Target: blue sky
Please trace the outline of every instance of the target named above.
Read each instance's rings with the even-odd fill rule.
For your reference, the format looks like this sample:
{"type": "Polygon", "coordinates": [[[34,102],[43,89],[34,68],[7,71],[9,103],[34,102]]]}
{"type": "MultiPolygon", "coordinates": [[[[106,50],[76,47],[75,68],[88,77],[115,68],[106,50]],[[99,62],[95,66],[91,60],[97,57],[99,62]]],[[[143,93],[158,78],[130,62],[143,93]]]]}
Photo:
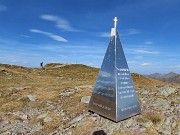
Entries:
{"type": "Polygon", "coordinates": [[[94,0],[78,0],[74,1],[70,0],[0,0],[0,63],[15,64],[30,67],[38,67],[40,62],[48,63],[52,62],[67,63],[79,63],[89,65],[89,66],[100,67],[109,42],[111,28],[113,27],[113,23],[112,19],[117,16],[119,21],[117,26],[128,64],[131,71],[143,74],[148,74],[157,72],[162,73],[175,72],[180,73],[180,0],[94,0]]]}

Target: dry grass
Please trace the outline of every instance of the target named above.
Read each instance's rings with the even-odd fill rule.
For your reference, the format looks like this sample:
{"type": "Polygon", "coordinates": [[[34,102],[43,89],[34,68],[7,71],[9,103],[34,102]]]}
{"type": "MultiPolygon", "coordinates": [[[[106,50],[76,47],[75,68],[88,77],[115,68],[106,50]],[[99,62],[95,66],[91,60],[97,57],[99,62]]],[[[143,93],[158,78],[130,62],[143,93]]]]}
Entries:
{"type": "Polygon", "coordinates": [[[145,116],[141,114],[138,118],[137,121],[138,122],[140,122],[145,123],[149,121],[149,119],[145,116]]]}
{"type": "Polygon", "coordinates": [[[54,131],[60,127],[62,127],[62,122],[61,124],[60,117],[56,115],[55,115],[52,113],[48,114],[47,116],[52,118],[52,121],[50,122],[43,122],[45,132],[49,133],[53,131],[54,131]]]}
{"type": "Polygon", "coordinates": [[[92,134],[93,129],[97,126],[97,122],[94,122],[92,119],[88,118],[84,121],[84,122],[76,127],[75,128],[73,131],[73,135],[88,135],[92,134]]]}
{"type": "Polygon", "coordinates": [[[146,116],[146,118],[152,121],[154,125],[155,123],[155,125],[159,123],[163,120],[164,117],[161,115],[160,114],[151,112],[152,113],[147,113],[146,116]]]}
{"type": "Polygon", "coordinates": [[[133,82],[134,82],[136,90],[138,88],[142,88],[152,90],[156,90],[158,86],[159,87],[166,85],[167,83],[156,80],[142,76],[142,75],[136,73],[132,73],[133,82]]]}
{"type": "Polygon", "coordinates": [[[22,108],[23,104],[21,102],[11,101],[9,102],[4,104],[0,107],[0,111],[5,112],[10,112],[14,111],[19,110],[22,108]]]}
{"type": "MultiPolygon", "coordinates": [[[[35,109],[37,108],[44,112],[51,112],[47,115],[53,119],[51,122],[44,123],[43,119],[37,119],[36,115],[28,122],[33,125],[34,125],[40,122],[44,127],[43,131],[47,133],[51,132],[55,130],[59,127],[63,127],[62,124],[66,125],[73,117],[82,114],[86,110],[87,106],[86,104],[81,104],[80,100],[82,96],[91,95],[92,89],[81,88],[79,92],[73,94],[72,98],[60,96],[60,93],[75,89],[76,87],[84,85],[94,85],[98,71],[98,69],[89,67],[82,65],[69,65],[62,67],[53,68],[53,65],[48,66],[46,70],[35,68],[27,68],[15,66],[5,65],[0,65],[0,69],[4,69],[7,73],[1,73],[0,80],[0,112],[2,115],[1,120],[5,113],[12,112],[20,111],[25,108],[35,109]],[[62,118],[54,113],[53,110],[58,109],[62,110],[63,109],[65,113],[65,117],[69,117],[69,120],[62,122],[62,118]],[[34,102],[30,101],[27,95],[36,95],[36,101],[34,102]],[[53,108],[49,107],[46,102],[52,103],[53,108]],[[28,86],[32,86],[26,90],[22,88],[28,86]],[[16,89],[22,87],[21,91],[16,89]],[[72,115],[72,112],[76,113],[72,115]]],[[[7,116],[13,120],[21,120],[20,116],[7,116]]]]}
{"type": "MultiPolygon", "coordinates": [[[[43,120],[36,120],[37,116],[33,116],[35,117],[29,123],[36,124],[39,122],[44,125],[45,128],[42,130],[48,133],[58,128],[63,126],[62,124],[66,125],[74,116],[78,116],[87,110],[87,105],[80,102],[81,98],[84,96],[89,96],[92,92],[92,88],[80,88],[79,92],[75,92],[72,96],[68,97],[64,97],[60,96],[60,92],[61,93],[73,90],[80,86],[88,85],[93,86],[95,83],[99,69],[90,67],[83,65],[68,65],[60,67],[60,66],[56,64],[52,64],[45,66],[45,69],[31,68],[27,68],[23,67],[0,64],[0,69],[5,69],[6,73],[1,72],[0,77],[0,114],[5,114],[8,112],[13,112],[22,110],[24,108],[28,108],[33,109],[37,108],[43,112],[49,111],[53,121],[47,123],[43,123],[43,120]],[[58,116],[52,111],[58,108],[64,110],[65,114],[64,118],[65,117],[69,117],[69,120],[62,122],[62,118],[58,116]],[[36,95],[36,101],[34,102],[30,101],[27,95],[36,95]],[[18,90],[16,88],[30,86],[32,87],[26,89],[18,90]],[[50,108],[47,102],[52,102],[53,108],[50,108]]],[[[149,87],[149,83],[152,87],[165,84],[165,83],[146,78],[140,75],[136,74],[132,74],[136,88],[143,87],[149,87]]],[[[86,134],[86,132],[90,132],[90,129],[93,129],[95,125],[93,123],[91,119],[87,119],[84,123],[75,128],[74,133],[75,135],[79,133],[86,134]]],[[[147,118],[153,121],[153,123],[158,123],[161,117],[152,115],[147,118]]],[[[141,118],[142,122],[146,119],[141,118]]],[[[18,117],[13,119],[19,119],[18,117]]]]}
{"type": "Polygon", "coordinates": [[[150,127],[145,131],[141,132],[129,131],[117,131],[113,132],[113,134],[111,135],[159,135],[155,128],[154,127],[150,127]]]}
{"type": "Polygon", "coordinates": [[[159,135],[159,134],[155,128],[154,126],[147,128],[147,131],[144,132],[148,134],[146,135],[159,135]]]}
{"type": "Polygon", "coordinates": [[[113,135],[153,135],[155,134],[144,133],[146,132],[143,133],[131,131],[125,131],[127,132],[123,131],[117,131],[112,134],[113,135]]]}

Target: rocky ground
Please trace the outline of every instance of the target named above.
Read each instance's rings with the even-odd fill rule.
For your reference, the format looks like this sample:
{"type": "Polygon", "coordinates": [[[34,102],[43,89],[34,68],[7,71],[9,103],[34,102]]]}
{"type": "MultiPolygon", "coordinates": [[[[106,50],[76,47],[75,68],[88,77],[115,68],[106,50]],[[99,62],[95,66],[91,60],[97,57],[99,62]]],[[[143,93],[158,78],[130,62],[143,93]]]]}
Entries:
{"type": "Polygon", "coordinates": [[[0,65],[0,134],[5,135],[20,135],[24,134],[35,135],[100,135],[169,135],[180,135],[180,120],[179,122],[180,114],[180,85],[166,83],[147,78],[137,74],[133,74],[133,78],[140,103],[142,111],[142,114],[138,115],[117,123],[109,120],[87,110],[88,104],[96,79],[98,73],[98,69],[93,68],[81,65],[68,65],[60,66],[51,64],[46,66],[46,69],[28,68],[6,65],[0,65]]]}

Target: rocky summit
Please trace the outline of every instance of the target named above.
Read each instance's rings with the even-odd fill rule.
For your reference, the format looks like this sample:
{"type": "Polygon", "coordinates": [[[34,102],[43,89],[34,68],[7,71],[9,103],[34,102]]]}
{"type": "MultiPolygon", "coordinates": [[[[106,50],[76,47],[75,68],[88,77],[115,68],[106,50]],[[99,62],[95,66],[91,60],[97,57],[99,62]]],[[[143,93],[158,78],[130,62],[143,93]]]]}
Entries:
{"type": "Polygon", "coordinates": [[[114,122],[87,110],[90,98],[96,79],[99,69],[77,64],[76,65],[50,64],[43,69],[37,68],[29,68],[10,65],[0,64],[0,135],[6,135],[10,134],[15,135],[72,135],[180,135],[180,86],[177,84],[167,83],[151,79],[138,74],[133,73],[132,76],[139,99],[142,111],[140,115],[135,116],[119,122],[118,123],[114,122]]]}

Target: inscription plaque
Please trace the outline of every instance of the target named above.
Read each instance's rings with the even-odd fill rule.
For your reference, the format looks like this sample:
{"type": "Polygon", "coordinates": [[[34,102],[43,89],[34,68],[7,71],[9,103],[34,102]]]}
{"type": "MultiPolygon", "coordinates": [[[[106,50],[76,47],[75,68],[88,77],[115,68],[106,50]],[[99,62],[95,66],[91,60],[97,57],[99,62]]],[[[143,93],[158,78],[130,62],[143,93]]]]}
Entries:
{"type": "Polygon", "coordinates": [[[96,83],[94,87],[94,91],[93,91],[89,105],[89,110],[90,110],[117,122],[119,121],[135,115],[139,114],[141,111],[137,96],[132,79],[127,63],[122,46],[120,40],[116,26],[117,24],[117,19],[115,16],[114,23],[115,21],[114,28],[112,28],[111,33],[110,42],[105,55],[101,68],[98,75],[96,83]]]}

